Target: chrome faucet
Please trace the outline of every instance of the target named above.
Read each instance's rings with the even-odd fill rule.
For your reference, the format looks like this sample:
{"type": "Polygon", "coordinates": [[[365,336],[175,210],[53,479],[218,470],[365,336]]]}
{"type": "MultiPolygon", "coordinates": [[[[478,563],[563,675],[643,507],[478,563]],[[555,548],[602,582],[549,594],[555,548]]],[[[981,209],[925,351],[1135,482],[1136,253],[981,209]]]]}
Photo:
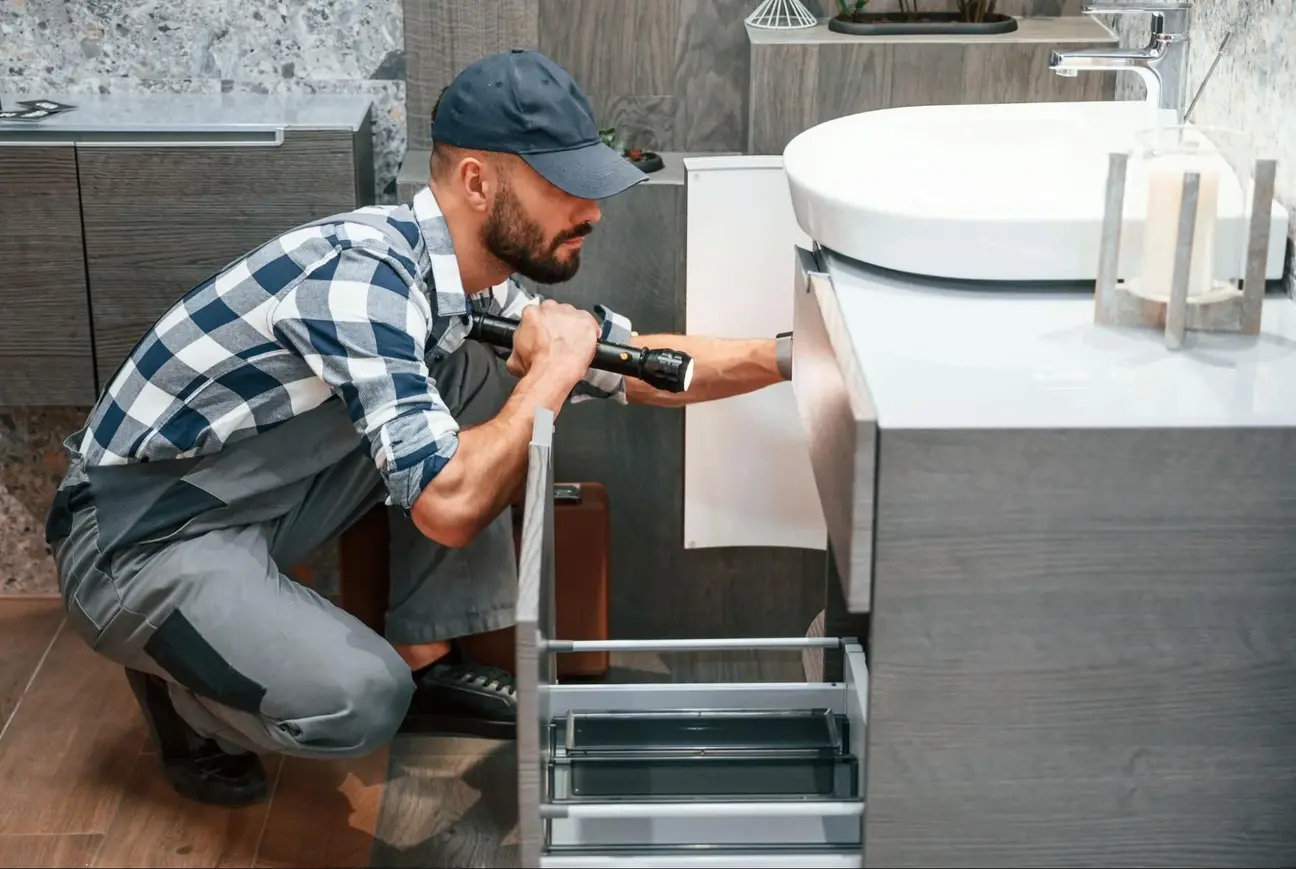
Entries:
{"type": "Polygon", "coordinates": [[[1192,4],[1183,0],[1141,3],[1116,3],[1109,0],[1099,0],[1085,6],[1081,11],[1088,15],[1145,13],[1151,15],[1151,33],[1149,43],[1143,49],[1101,48],[1062,52],[1055,50],[1050,55],[1049,68],[1061,76],[1074,76],[1083,71],[1128,71],[1137,74],[1145,83],[1148,102],[1160,109],[1174,109],[1177,122],[1182,123],[1185,109],[1188,69],[1189,31],[1192,15],[1192,4]]]}

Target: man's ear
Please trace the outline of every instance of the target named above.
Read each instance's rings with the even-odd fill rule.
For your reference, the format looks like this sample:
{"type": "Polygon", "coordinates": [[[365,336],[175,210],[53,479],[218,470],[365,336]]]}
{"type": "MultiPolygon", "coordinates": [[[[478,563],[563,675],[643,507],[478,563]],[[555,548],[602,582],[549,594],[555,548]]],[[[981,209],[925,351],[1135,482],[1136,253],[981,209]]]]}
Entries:
{"type": "Polygon", "coordinates": [[[461,189],[466,203],[475,210],[488,211],[493,191],[493,182],[490,176],[491,172],[485,160],[480,155],[463,155],[456,168],[456,179],[461,189]]]}

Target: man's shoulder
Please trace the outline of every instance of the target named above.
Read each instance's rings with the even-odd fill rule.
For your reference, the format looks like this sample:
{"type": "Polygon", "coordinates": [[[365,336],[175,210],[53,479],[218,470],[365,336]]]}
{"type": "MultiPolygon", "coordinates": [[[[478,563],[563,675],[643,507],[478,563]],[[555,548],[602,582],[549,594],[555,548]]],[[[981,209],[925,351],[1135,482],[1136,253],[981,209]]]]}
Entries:
{"type": "Polygon", "coordinates": [[[305,271],[322,265],[344,250],[384,260],[395,267],[405,280],[416,280],[418,269],[419,228],[407,206],[368,206],[330,216],[298,226],[279,235],[248,256],[240,269],[265,278],[257,282],[272,292],[275,288],[266,284],[290,284],[305,271]]]}
{"type": "Polygon", "coordinates": [[[359,246],[386,248],[405,256],[414,257],[421,240],[420,230],[411,208],[407,205],[375,205],[363,207],[326,218],[319,223],[331,228],[338,238],[359,246]]]}
{"type": "Polygon", "coordinates": [[[317,237],[327,241],[333,246],[366,248],[381,251],[387,250],[409,258],[414,258],[420,242],[419,228],[410,208],[403,205],[373,205],[329,216],[286,232],[277,240],[289,247],[299,239],[308,242],[317,237]]]}

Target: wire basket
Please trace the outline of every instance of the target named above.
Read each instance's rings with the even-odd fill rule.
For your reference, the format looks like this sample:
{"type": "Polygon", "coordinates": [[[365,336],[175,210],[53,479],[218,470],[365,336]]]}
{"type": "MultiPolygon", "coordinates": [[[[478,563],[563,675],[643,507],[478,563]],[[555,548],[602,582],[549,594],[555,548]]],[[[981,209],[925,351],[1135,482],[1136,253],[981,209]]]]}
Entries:
{"type": "Polygon", "coordinates": [[[788,30],[803,29],[815,26],[819,23],[814,15],[798,0],[765,0],[746,18],[746,24],[755,28],[777,30],[788,30]]]}

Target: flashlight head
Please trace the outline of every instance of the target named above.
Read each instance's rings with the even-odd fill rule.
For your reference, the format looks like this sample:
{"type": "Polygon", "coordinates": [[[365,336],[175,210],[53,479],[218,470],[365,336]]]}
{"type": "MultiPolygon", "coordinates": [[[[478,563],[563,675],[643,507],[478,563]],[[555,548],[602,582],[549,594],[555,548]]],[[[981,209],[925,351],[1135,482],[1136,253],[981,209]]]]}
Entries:
{"type": "Polygon", "coordinates": [[[690,385],[693,373],[693,360],[687,355],[671,349],[654,349],[646,352],[643,357],[641,379],[658,389],[665,391],[677,393],[686,391],[690,385]]]}

